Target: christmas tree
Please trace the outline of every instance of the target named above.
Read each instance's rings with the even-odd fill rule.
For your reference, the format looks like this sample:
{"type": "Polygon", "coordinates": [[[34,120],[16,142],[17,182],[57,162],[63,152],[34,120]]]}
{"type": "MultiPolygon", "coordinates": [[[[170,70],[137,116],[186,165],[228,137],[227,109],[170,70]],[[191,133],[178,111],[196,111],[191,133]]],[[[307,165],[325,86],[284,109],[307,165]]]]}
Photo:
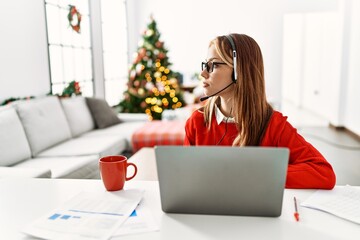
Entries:
{"type": "Polygon", "coordinates": [[[177,77],[179,75],[168,68],[171,64],[167,56],[168,51],[164,46],[164,42],[160,41],[160,34],[157,28],[156,22],[151,16],[151,20],[142,36],[143,39],[139,42],[139,46],[132,65],[129,71],[128,89],[124,93],[124,99],[119,103],[120,111],[122,112],[135,113],[146,113],[149,117],[150,120],[157,119],[161,119],[162,112],[166,109],[174,109],[179,108],[185,105],[182,93],[179,87],[177,77]]]}

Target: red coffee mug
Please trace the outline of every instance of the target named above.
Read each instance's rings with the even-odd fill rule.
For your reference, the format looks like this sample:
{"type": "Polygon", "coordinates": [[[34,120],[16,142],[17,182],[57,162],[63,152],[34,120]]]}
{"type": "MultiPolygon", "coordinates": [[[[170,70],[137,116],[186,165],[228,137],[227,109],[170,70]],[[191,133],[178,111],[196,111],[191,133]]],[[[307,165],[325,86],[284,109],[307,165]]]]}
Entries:
{"type": "Polygon", "coordinates": [[[125,182],[126,181],[130,180],[136,176],[137,172],[137,166],[133,163],[127,163],[127,157],[122,155],[117,155],[115,156],[107,156],[100,158],[99,163],[100,175],[105,187],[109,191],[115,191],[123,189],[125,182]],[[135,171],[131,177],[127,177],[127,166],[133,166],[135,171]]]}

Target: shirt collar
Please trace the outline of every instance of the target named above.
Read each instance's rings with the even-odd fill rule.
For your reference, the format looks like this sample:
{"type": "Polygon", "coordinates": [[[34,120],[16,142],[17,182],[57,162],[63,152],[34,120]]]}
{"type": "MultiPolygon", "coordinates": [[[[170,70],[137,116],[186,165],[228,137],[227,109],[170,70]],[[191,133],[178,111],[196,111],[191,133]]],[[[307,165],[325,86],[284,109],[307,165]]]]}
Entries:
{"type": "Polygon", "coordinates": [[[220,123],[224,121],[225,122],[229,122],[234,123],[235,121],[233,117],[226,117],[220,110],[215,103],[215,114],[216,120],[219,126],[220,124],[220,123]]]}

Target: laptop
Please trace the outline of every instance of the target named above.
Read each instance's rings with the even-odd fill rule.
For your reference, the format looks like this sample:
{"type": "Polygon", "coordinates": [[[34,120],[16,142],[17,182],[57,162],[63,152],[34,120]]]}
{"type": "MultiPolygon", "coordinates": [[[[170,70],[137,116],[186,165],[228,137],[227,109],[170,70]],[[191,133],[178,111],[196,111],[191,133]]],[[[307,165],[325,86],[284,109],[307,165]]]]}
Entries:
{"type": "Polygon", "coordinates": [[[285,185],[289,154],[289,150],[285,148],[263,147],[241,147],[219,146],[155,146],[155,152],[160,192],[162,210],[167,213],[205,214],[220,215],[255,216],[276,217],[281,216],[283,195],[285,185]]]}

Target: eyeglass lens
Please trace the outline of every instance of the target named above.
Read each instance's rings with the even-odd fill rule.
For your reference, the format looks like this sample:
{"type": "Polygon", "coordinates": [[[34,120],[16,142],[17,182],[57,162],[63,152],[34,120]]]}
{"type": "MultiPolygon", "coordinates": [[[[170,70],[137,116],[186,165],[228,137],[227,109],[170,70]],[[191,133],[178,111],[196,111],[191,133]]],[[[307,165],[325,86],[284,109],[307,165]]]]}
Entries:
{"type": "Polygon", "coordinates": [[[202,62],[202,70],[203,72],[206,68],[207,72],[211,73],[213,70],[213,63],[211,62],[202,62]]]}

